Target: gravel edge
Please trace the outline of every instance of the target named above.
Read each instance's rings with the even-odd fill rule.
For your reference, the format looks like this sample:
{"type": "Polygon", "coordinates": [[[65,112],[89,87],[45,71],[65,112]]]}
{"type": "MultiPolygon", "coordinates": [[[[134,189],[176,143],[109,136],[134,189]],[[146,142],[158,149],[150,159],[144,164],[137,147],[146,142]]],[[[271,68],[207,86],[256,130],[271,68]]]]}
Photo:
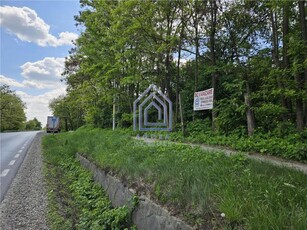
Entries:
{"type": "Polygon", "coordinates": [[[49,229],[47,222],[47,195],[43,172],[43,160],[41,148],[41,139],[44,133],[40,131],[35,137],[19,170],[4,199],[0,205],[0,223],[1,229],[9,230],[22,229],[29,229],[33,230],[40,229],[49,229]]]}

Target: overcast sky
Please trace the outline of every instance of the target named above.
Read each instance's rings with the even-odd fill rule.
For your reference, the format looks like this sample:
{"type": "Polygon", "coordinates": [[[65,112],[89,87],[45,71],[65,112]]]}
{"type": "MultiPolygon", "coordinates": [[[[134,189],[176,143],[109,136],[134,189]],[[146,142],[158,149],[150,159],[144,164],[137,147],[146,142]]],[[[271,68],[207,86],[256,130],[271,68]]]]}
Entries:
{"type": "Polygon", "coordinates": [[[72,46],[72,41],[78,37],[78,31],[75,26],[74,15],[77,15],[80,9],[78,0],[37,0],[27,1],[1,0],[0,11],[0,29],[1,35],[0,39],[1,47],[0,53],[1,57],[0,76],[0,85],[7,84],[11,89],[15,90],[17,95],[26,103],[26,112],[27,120],[31,120],[35,117],[41,122],[43,126],[46,124],[47,116],[52,114],[48,107],[49,102],[54,98],[64,94],[66,87],[64,83],[60,81],[62,77],[61,74],[64,68],[64,60],[72,46]]]}

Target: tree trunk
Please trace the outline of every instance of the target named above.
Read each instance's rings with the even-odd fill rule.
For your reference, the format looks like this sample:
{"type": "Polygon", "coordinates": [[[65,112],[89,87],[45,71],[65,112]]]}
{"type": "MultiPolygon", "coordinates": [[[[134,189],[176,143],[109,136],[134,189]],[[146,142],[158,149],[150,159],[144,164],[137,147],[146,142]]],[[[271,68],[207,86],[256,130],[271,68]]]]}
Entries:
{"type": "MultiPolygon", "coordinates": [[[[289,32],[289,20],[290,10],[289,3],[285,2],[284,6],[283,7],[283,29],[282,27],[283,35],[283,46],[282,50],[283,56],[283,68],[285,71],[283,78],[282,88],[283,87],[288,83],[286,83],[287,79],[287,69],[288,71],[290,65],[290,61],[288,53],[289,40],[288,36],[289,32]]],[[[288,113],[283,119],[286,120],[290,118],[291,117],[292,105],[291,100],[287,98],[285,98],[282,94],[281,98],[282,102],[282,106],[287,109],[288,113]]]]}
{"type": "Polygon", "coordinates": [[[256,126],[255,122],[255,118],[253,110],[251,109],[252,107],[252,103],[250,99],[250,87],[248,81],[246,81],[246,93],[244,95],[245,103],[247,107],[247,113],[246,111],[247,119],[247,124],[248,132],[248,136],[252,136],[254,132],[254,130],[256,126]]]}
{"type": "Polygon", "coordinates": [[[74,130],[75,126],[74,128],[73,119],[70,117],[72,116],[69,116],[70,130],[74,130]]]}
{"type": "MultiPolygon", "coordinates": [[[[302,132],[306,124],[307,102],[305,101],[306,102],[303,101],[302,97],[296,99],[296,122],[297,130],[302,132]],[[305,103],[305,110],[304,108],[304,103],[305,103]]],[[[299,2],[298,0],[299,10],[299,19],[301,31],[301,37],[304,43],[305,47],[307,46],[307,33],[306,24],[305,5],[305,1],[301,0],[299,2]]],[[[304,90],[304,86],[307,87],[307,69],[305,68],[303,72],[297,76],[296,75],[296,79],[297,87],[299,91],[307,93],[307,89],[305,88],[304,90]]],[[[301,60],[302,64],[303,64],[307,57],[307,53],[306,55],[307,50],[305,50],[304,55],[301,60]]]]}
{"type": "MultiPolygon", "coordinates": [[[[210,2],[211,8],[211,22],[210,41],[210,45],[211,63],[212,65],[215,70],[214,71],[212,74],[212,88],[214,88],[214,92],[213,99],[214,103],[216,100],[216,96],[218,81],[218,75],[216,72],[216,60],[215,41],[216,27],[217,19],[216,21],[217,9],[218,9],[215,0],[211,0],[210,2]]],[[[212,131],[215,131],[216,129],[215,121],[217,116],[215,110],[212,110],[212,131]]]]}
{"type": "MultiPolygon", "coordinates": [[[[304,130],[304,123],[303,106],[303,102],[302,98],[297,98],[296,101],[296,125],[297,131],[301,132],[302,131],[304,130]]],[[[298,77],[300,77],[299,75],[298,77]]]]}
{"type": "MultiPolygon", "coordinates": [[[[279,59],[278,42],[278,34],[277,30],[278,26],[277,25],[276,15],[271,9],[270,15],[271,14],[272,33],[272,57],[273,63],[275,66],[275,68],[279,68],[280,66],[279,59]]],[[[281,83],[279,78],[278,80],[279,84],[281,83]]]]}
{"type": "Polygon", "coordinates": [[[166,68],[166,72],[165,85],[167,93],[169,98],[172,98],[171,84],[171,64],[172,52],[170,46],[171,41],[170,40],[173,23],[172,24],[171,12],[168,11],[167,16],[166,14],[167,26],[166,37],[167,35],[166,44],[167,46],[165,64],[166,68]]]}
{"type": "Polygon", "coordinates": [[[184,12],[185,11],[181,10],[181,25],[179,38],[178,51],[177,69],[176,82],[176,99],[175,116],[175,122],[177,123],[179,115],[180,99],[179,91],[180,77],[180,66],[182,47],[182,43],[184,38],[184,34],[185,26],[186,22],[184,16],[184,12]]]}
{"type": "Polygon", "coordinates": [[[180,113],[181,125],[183,136],[185,136],[185,129],[183,116],[182,103],[181,97],[179,93],[179,101],[180,113]]]}
{"type": "MultiPolygon", "coordinates": [[[[196,16],[196,18],[194,22],[195,34],[195,46],[196,50],[195,57],[195,64],[194,87],[194,92],[197,92],[198,88],[198,81],[199,75],[198,77],[199,72],[198,72],[199,52],[199,45],[198,22],[198,16],[196,16]]],[[[195,119],[195,112],[193,109],[193,122],[195,119]]]]}
{"type": "Polygon", "coordinates": [[[65,119],[65,131],[68,131],[68,120],[66,116],[65,119]]]}
{"type": "Polygon", "coordinates": [[[178,56],[177,67],[176,84],[176,101],[175,105],[176,103],[175,110],[175,121],[177,124],[178,119],[179,101],[179,87],[180,71],[180,67],[181,51],[181,42],[179,45],[178,56]]]}
{"type": "Polygon", "coordinates": [[[167,96],[170,98],[171,98],[171,94],[172,95],[170,83],[171,83],[171,75],[170,77],[171,69],[171,59],[170,61],[171,56],[170,52],[172,51],[168,50],[167,51],[165,62],[166,69],[165,84],[164,83],[167,92],[167,96]]]}
{"type": "MultiPolygon", "coordinates": [[[[272,33],[272,59],[274,66],[273,68],[277,68],[277,69],[281,68],[281,64],[279,60],[279,50],[278,46],[279,42],[278,35],[277,29],[278,31],[277,17],[276,13],[271,10],[270,15],[271,13],[272,33]]],[[[281,76],[277,76],[277,84],[279,89],[283,92],[284,88],[281,76]]],[[[280,99],[282,107],[287,108],[287,101],[284,95],[282,95],[284,94],[280,95],[280,99]]],[[[283,52],[284,55],[287,55],[286,42],[285,43],[286,38],[283,38],[284,43],[283,52]]],[[[283,56],[284,60],[283,61],[283,65],[284,67],[288,65],[288,58],[285,58],[285,56],[283,56]]],[[[284,121],[286,121],[288,116],[285,113],[282,117],[284,121]]],[[[285,25],[285,30],[288,34],[288,27],[289,26],[285,25]]]]}

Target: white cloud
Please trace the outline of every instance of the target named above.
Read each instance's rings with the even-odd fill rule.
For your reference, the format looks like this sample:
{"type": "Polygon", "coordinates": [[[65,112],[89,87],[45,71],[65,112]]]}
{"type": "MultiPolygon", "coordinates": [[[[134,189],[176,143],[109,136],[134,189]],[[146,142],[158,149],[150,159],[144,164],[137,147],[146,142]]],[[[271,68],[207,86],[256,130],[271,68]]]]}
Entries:
{"type": "Polygon", "coordinates": [[[66,87],[64,83],[59,80],[62,78],[61,73],[63,72],[65,64],[65,58],[47,57],[43,59],[35,62],[27,62],[21,66],[22,71],[21,74],[25,79],[22,83],[25,87],[43,89],[47,91],[43,94],[34,96],[25,93],[21,91],[16,92],[27,105],[26,114],[28,120],[32,120],[35,116],[42,124],[44,127],[48,115],[52,115],[49,109],[49,102],[53,99],[57,97],[66,93],[66,87]]]}
{"type": "Polygon", "coordinates": [[[22,101],[26,103],[26,107],[27,107],[25,111],[26,112],[27,120],[32,120],[35,116],[42,124],[42,126],[45,126],[47,118],[47,116],[52,115],[52,113],[49,108],[49,102],[53,99],[61,95],[65,95],[65,88],[63,85],[62,87],[52,90],[40,95],[35,96],[31,95],[28,94],[22,91],[16,91],[16,93],[22,100],[22,101]]]}
{"type": "Polygon", "coordinates": [[[27,62],[21,66],[22,71],[21,74],[24,78],[24,81],[19,82],[12,78],[0,74],[0,83],[19,88],[25,88],[48,89],[55,89],[63,87],[64,83],[60,82],[62,77],[61,74],[64,70],[65,63],[65,58],[47,57],[41,60],[34,62],[27,62]]]}
{"type": "Polygon", "coordinates": [[[0,25],[6,28],[9,33],[16,35],[19,39],[23,41],[35,43],[41,46],[51,46],[55,47],[63,45],[72,45],[72,40],[77,39],[78,35],[74,33],[68,32],[64,32],[60,33],[58,38],[49,33],[50,26],[43,21],[37,14],[35,11],[27,7],[0,6],[0,25]]]}
{"type": "Polygon", "coordinates": [[[59,38],[58,41],[59,45],[63,45],[70,44],[78,38],[78,35],[74,33],[68,32],[62,32],[59,34],[59,38]]]}
{"type": "Polygon", "coordinates": [[[7,77],[3,75],[0,75],[0,84],[3,85],[5,84],[6,85],[17,87],[21,88],[25,86],[24,85],[16,81],[15,79],[7,77]]]}
{"type": "Polygon", "coordinates": [[[62,71],[63,73],[64,67],[65,58],[63,58],[47,57],[42,60],[41,60],[34,62],[27,62],[21,66],[22,70],[21,74],[25,79],[23,82],[24,85],[31,88],[38,88],[40,89],[45,88],[54,89],[58,87],[60,85],[64,85],[60,82],[61,76],[62,71]]]}
{"type": "Polygon", "coordinates": [[[19,82],[12,78],[0,74],[0,84],[6,84],[10,86],[23,89],[17,90],[16,93],[26,104],[26,111],[27,120],[32,120],[35,116],[42,124],[44,126],[46,122],[47,116],[52,114],[48,107],[51,100],[61,95],[66,95],[66,84],[60,81],[62,73],[64,69],[64,64],[65,58],[47,57],[41,60],[34,62],[27,62],[21,66],[22,71],[21,74],[24,78],[24,81],[19,82]],[[44,90],[45,92],[39,95],[32,95],[23,91],[28,88],[34,88],[44,90]]]}

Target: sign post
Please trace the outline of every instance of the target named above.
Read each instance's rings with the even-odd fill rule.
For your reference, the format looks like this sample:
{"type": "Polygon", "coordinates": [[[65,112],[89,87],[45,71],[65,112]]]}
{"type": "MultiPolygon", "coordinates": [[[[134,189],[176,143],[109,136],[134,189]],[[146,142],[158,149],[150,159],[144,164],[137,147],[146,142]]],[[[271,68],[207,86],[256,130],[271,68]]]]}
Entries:
{"type": "Polygon", "coordinates": [[[194,101],[193,110],[195,111],[202,110],[206,110],[213,109],[213,98],[214,88],[210,88],[210,89],[202,91],[196,92],[194,94],[194,101]]]}

